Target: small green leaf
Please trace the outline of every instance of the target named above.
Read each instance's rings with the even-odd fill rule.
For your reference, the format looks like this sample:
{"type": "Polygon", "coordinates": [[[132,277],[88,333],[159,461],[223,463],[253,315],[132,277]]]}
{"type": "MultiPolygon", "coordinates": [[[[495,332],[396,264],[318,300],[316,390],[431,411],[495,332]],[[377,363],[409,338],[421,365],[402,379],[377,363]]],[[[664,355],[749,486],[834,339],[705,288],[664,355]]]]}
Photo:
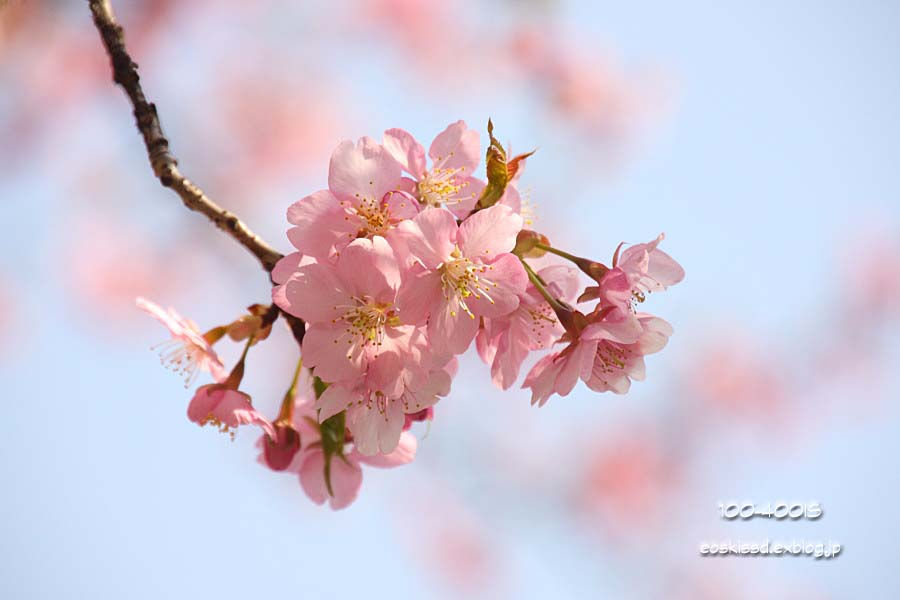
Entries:
{"type": "Polygon", "coordinates": [[[342,455],[345,439],[345,412],[341,412],[325,420],[320,426],[321,443],[325,454],[335,454],[342,455]]]}
{"type": "Polygon", "coordinates": [[[521,162],[532,155],[534,151],[519,155],[508,161],[506,151],[498,140],[494,137],[492,120],[488,120],[488,131],[490,143],[486,153],[486,173],[488,181],[476,205],[476,210],[484,209],[494,205],[501,199],[509,182],[516,174],[520,168],[521,162]]]}
{"type": "Polygon", "coordinates": [[[325,460],[324,471],[324,476],[327,490],[331,496],[334,496],[331,484],[331,459],[336,456],[342,459],[344,449],[346,417],[345,412],[341,412],[325,420],[320,426],[321,442],[325,460]]]}
{"type": "Polygon", "coordinates": [[[313,385],[316,398],[318,399],[327,388],[329,384],[328,384],[323,381],[317,376],[314,377],[313,385]]]}
{"type": "Polygon", "coordinates": [[[488,120],[488,131],[490,143],[486,153],[486,173],[488,181],[477,204],[475,209],[483,209],[494,205],[502,196],[509,179],[506,161],[506,153],[501,143],[494,137],[492,120],[488,120]]]}
{"type": "Polygon", "coordinates": [[[537,150],[533,150],[527,153],[518,155],[508,161],[507,166],[508,180],[512,180],[517,173],[520,167],[521,162],[534,154],[537,150]]]}

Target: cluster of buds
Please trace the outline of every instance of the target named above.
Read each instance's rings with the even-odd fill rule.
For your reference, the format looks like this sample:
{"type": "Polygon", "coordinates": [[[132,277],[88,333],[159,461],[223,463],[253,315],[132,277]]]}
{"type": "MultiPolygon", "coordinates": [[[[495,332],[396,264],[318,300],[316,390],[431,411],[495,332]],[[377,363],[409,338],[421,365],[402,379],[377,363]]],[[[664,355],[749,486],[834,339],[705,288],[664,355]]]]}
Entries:
{"type": "Polygon", "coordinates": [[[433,419],[435,403],[449,394],[459,356],[474,343],[498,388],[511,388],[530,352],[558,348],[540,359],[523,380],[535,404],[543,405],[552,394],[567,395],[581,378],[591,390],[626,393],[632,380],[644,378],[644,355],[661,350],[673,330],[664,320],[636,310],[650,292],[662,290],[684,278],[681,267],[657,247],[664,238],[616,250],[610,266],[574,255],[553,246],[545,235],[526,229],[517,183],[529,154],[509,157],[488,123],[490,143],[486,153],[486,180],[474,176],[481,154],[479,134],[460,121],[450,125],[434,139],[428,151],[405,130],[388,129],[380,143],[371,138],[342,142],[331,156],[327,188],[303,198],[288,209],[288,238],[297,251],[282,258],[273,270],[273,306],[256,306],[235,322],[201,335],[193,324],[141,299],[138,303],[167,326],[177,347],[164,356],[192,379],[197,370],[209,370],[217,383],[199,387],[188,409],[190,420],[229,431],[248,423],[262,427],[260,460],[273,470],[295,472],[312,500],[340,509],[354,500],[361,482],[361,464],[392,467],[413,460],[417,444],[409,429],[414,422],[433,419]],[[238,390],[249,348],[267,336],[279,309],[305,322],[297,371],[274,422],[254,410],[249,396],[238,390]],[[211,344],[226,336],[247,342],[238,364],[227,375],[211,344]],[[579,270],[593,282],[580,289],[579,270]],[[535,268],[529,262],[542,257],[543,267],[535,268]],[[573,307],[589,303],[594,307],[582,311],[573,307]]]}

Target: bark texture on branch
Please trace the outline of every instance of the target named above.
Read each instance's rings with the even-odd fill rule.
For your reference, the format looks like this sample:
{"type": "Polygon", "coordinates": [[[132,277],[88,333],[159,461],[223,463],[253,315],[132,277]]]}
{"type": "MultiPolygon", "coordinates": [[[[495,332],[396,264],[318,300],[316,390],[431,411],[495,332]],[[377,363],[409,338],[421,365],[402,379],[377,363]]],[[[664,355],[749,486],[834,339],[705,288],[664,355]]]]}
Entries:
{"type": "MultiPolygon", "coordinates": [[[[95,24],[110,59],[114,82],[121,86],[131,102],[137,127],[143,138],[153,172],[162,185],[175,191],[187,208],[205,215],[213,224],[236,240],[259,260],[266,272],[270,273],[282,255],[263,240],[235,215],[212,201],[206,194],[179,171],[176,159],[169,149],[169,143],[163,132],[155,105],[147,100],[141,85],[137,66],[125,48],[124,31],[116,20],[109,0],[88,0],[95,24]]],[[[301,343],[306,326],[302,320],[281,311],[288,323],[297,342],[301,343]]]]}
{"type": "Polygon", "coordinates": [[[175,191],[188,209],[202,213],[220,229],[227,233],[259,259],[266,271],[271,271],[275,264],[282,256],[245,225],[237,216],[217,205],[203,191],[184,176],[177,167],[177,161],[169,149],[169,143],[163,132],[155,105],[147,100],[141,85],[136,64],[126,50],[123,29],[115,19],[109,0],[89,0],[94,22],[98,30],[111,61],[113,80],[123,88],[132,104],[137,127],[143,137],[153,172],[163,185],[175,191]]]}

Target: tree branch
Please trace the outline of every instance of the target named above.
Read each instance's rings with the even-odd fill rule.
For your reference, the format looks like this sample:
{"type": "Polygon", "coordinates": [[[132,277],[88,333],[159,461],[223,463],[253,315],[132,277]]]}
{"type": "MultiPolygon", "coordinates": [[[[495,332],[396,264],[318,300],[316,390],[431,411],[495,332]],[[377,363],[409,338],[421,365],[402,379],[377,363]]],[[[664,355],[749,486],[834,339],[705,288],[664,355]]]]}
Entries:
{"type": "Polygon", "coordinates": [[[177,161],[169,149],[169,143],[162,131],[155,105],[147,101],[140,83],[137,67],[125,48],[123,28],[116,21],[109,0],[89,0],[94,22],[110,57],[114,81],[124,89],[132,104],[138,129],[143,136],[149,159],[155,175],[163,185],[175,191],[188,209],[202,213],[220,229],[227,233],[259,259],[266,271],[271,271],[275,264],[282,256],[253,232],[235,215],[217,205],[198,187],[181,174],[177,167],[177,161]]]}
{"type": "MultiPolygon", "coordinates": [[[[203,214],[217,227],[228,234],[257,258],[269,274],[282,255],[263,240],[235,215],[212,201],[203,191],[184,176],[177,167],[177,160],[169,149],[169,143],[163,132],[155,105],[148,101],[141,86],[136,64],[128,53],[125,45],[123,28],[117,22],[109,0],[88,0],[94,21],[110,59],[114,82],[123,88],[132,105],[137,127],[144,140],[149,160],[154,173],[164,187],[170,188],[179,195],[184,205],[189,209],[203,214]]],[[[305,325],[302,320],[282,311],[298,343],[302,341],[305,325]]]]}

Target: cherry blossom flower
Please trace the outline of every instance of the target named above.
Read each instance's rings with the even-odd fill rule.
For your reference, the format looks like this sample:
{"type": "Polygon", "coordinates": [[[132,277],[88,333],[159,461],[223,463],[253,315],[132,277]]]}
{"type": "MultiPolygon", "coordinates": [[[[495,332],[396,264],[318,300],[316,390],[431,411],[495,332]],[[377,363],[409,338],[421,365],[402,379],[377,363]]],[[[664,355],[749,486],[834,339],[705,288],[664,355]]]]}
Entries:
{"type": "Polygon", "coordinates": [[[621,252],[622,244],[617,248],[612,261],[612,268],[604,273],[589,273],[598,279],[598,286],[588,287],[579,299],[579,303],[600,298],[605,305],[615,306],[624,310],[632,310],[635,302],[643,302],[647,293],[662,291],[668,287],[676,284],[684,278],[684,271],[680,265],[667,254],[656,247],[665,238],[662,232],[654,241],[634,245],[621,252]]]}
{"type": "Polygon", "coordinates": [[[168,329],[172,336],[171,340],[155,346],[154,349],[161,348],[161,362],[167,367],[184,376],[186,388],[190,385],[200,371],[206,371],[211,373],[215,381],[222,382],[227,375],[224,367],[210,343],[193,322],[184,318],[171,308],[167,310],[139,296],[136,300],[137,306],[159,321],[168,329]]]}
{"type": "Polygon", "coordinates": [[[287,412],[280,415],[273,425],[276,434],[273,438],[264,433],[256,443],[261,452],[257,461],[275,471],[299,471],[298,459],[302,449],[319,440],[320,436],[315,407],[315,393],[313,385],[313,376],[309,370],[300,368],[289,400],[292,404],[287,412]]]}
{"type": "Polygon", "coordinates": [[[194,324],[139,297],[137,304],[171,330],[173,347],[162,357],[192,380],[199,370],[211,371],[217,383],[198,387],[187,409],[189,420],[202,426],[210,424],[233,437],[238,426],[252,424],[261,429],[258,461],[271,470],[294,474],[311,501],[341,510],[356,500],[362,481],[362,466],[391,467],[413,461],[418,443],[409,430],[414,422],[433,420],[435,404],[449,394],[458,356],[475,340],[495,384],[506,390],[516,381],[529,352],[564,345],[536,363],[522,386],[531,389],[532,404],[543,405],[552,394],[568,395],[580,379],[592,390],[625,393],[633,380],[644,379],[644,356],[664,348],[673,329],[663,319],[634,311],[646,294],[677,283],[685,275],[679,264],[657,248],[663,238],[615,251],[611,268],[553,247],[541,232],[525,231],[517,183],[530,152],[511,157],[493,134],[493,124],[488,122],[487,184],[472,175],[479,162],[479,135],[457,120],[435,138],[428,152],[404,129],[387,129],[381,145],[370,138],[343,142],[332,152],[327,187],[290,206],[288,236],[296,251],[280,259],[271,271],[273,306],[254,304],[239,318],[201,334],[194,324]],[[277,416],[272,422],[254,408],[250,396],[239,390],[248,353],[268,336],[280,311],[299,320],[287,319],[302,354],[277,416]],[[579,290],[575,268],[553,264],[537,271],[529,262],[550,253],[572,262],[596,282],[579,300],[599,300],[587,315],[570,307],[579,290]],[[239,360],[228,376],[211,345],[224,336],[245,345],[239,360]]]}
{"type": "Polygon", "coordinates": [[[241,425],[251,424],[259,426],[271,438],[275,439],[277,435],[275,429],[269,421],[252,407],[250,396],[224,384],[207,384],[198,388],[188,406],[187,413],[190,420],[201,426],[210,424],[216,427],[222,432],[227,433],[233,438],[235,429],[241,425]]]}
{"type": "Polygon", "coordinates": [[[291,472],[298,475],[302,489],[313,502],[321,505],[327,501],[332,509],[337,510],[350,505],[357,497],[362,481],[362,464],[382,468],[391,468],[412,462],[416,455],[417,441],[412,433],[404,432],[392,452],[380,455],[366,456],[359,452],[349,443],[343,455],[333,455],[330,459],[328,474],[333,495],[329,491],[325,468],[326,460],[316,413],[313,379],[305,369],[298,380],[291,421],[291,427],[297,434],[302,446],[284,469],[277,469],[273,466],[267,445],[271,440],[265,433],[256,443],[261,452],[257,461],[275,470],[291,472]]]}
{"type": "MultiPolygon", "coordinates": [[[[309,327],[303,340],[302,351],[306,365],[314,369],[316,375],[330,383],[353,382],[368,372],[379,381],[389,381],[398,377],[407,366],[426,363],[425,336],[420,328],[403,324],[396,300],[400,279],[399,269],[392,249],[382,237],[356,240],[342,251],[335,264],[315,263],[300,266],[273,294],[274,301],[284,310],[307,321],[309,327]]],[[[296,262],[296,257],[287,257],[283,261],[296,262]]],[[[278,277],[284,276],[283,269],[278,269],[278,277]]]]}
{"type": "MultiPolygon", "coordinates": [[[[600,322],[587,326],[596,328],[602,333],[598,340],[590,375],[584,382],[591,389],[598,392],[611,391],[618,394],[625,394],[630,388],[631,380],[643,380],[645,376],[644,356],[660,351],[666,344],[672,333],[672,326],[663,319],[648,314],[638,313],[635,317],[640,327],[640,333],[634,342],[628,343],[614,333],[610,334],[610,329],[617,330],[622,326],[619,322],[614,325],[604,322],[600,322]]],[[[586,335],[596,335],[591,331],[586,335]]]]}
{"type": "MultiPolygon", "coordinates": [[[[432,405],[416,412],[406,414],[405,417],[404,431],[410,429],[413,423],[424,421],[433,421],[435,412],[434,406],[432,405]]],[[[459,366],[458,360],[454,356],[442,369],[449,377],[450,381],[448,385],[457,374],[459,366]]]]}
{"type": "Polygon", "coordinates": [[[408,368],[401,377],[391,381],[373,382],[373,377],[365,378],[358,384],[335,384],[328,387],[317,402],[320,422],[342,411],[347,410],[347,426],[352,434],[356,449],[363,455],[388,454],[396,448],[406,424],[406,415],[419,413],[429,408],[450,391],[451,377],[447,371],[440,369],[429,371],[408,368]]]}
{"type": "Polygon", "coordinates": [[[265,435],[261,436],[260,441],[263,452],[263,462],[274,471],[283,471],[288,469],[301,448],[302,438],[295,428],[289,424],[276,421],[273,425],[274,436],[265,435]]]}
{"type": "Polygon", "coordinates": [[[321,448],[316,447],[303,454],[299,470],[299,477],[302,488],[308,497],[316,504],[321,505],[328,501],[330,508],[337,510],[345,508],[354,502],[362,485],[362,470],[358,460],[352,460],[348,457],[333,457],[330,462],[329,476],[331,489],[329,489],[325,474],[326,464],[326,457],[321,448]]]}
{"type": "Polygon", "coordinates": [[[400,298],[406,322],[427,323],[428,337],[437,355],[463,353],[475,337],[479,323],[478,317],[498,317],[506,315],[516,309],[527,282],[527,276],[518,258],[510,252],[515,245],[516,237],[522,226],[522,218],[505,206],[496,205],[472,215],[459,225],[449,211],[439,209],[423,211],[412,220],[404,223],[398,231],[410,254],[418,263],[406,276],[400,298]]]}
{"type": "MultiPolygon", "coordinates": [[[[483,327],[479,329],[476,341],[479,354],[484,362],[491,366],[492,381],[502,389],[509,389],[518,377],[521,366],[530,351],[549,348],[565,331],[550,305],[535,287],[530,284],[521,296],[518,308],[506,316],[492,319],[483,319],[483,327]]],[[[554,265],[541,270],[537,273],[547,284],[548,291],[555,297],[570,303],[577,293],[577,272],[573,268],[562,265],[554,265]]]]}
{"type": "Polygon", "coordinates": [[[321,259],[330,258],[357,238],[370,238],[374,236],[386,236],[401,220],[413,217],[418,212],[418,203],[413,197],[402,191],[401,167],[384,148],[368,137],[359,140],[355,146],[350,140],[341,143],[332,155],[329,168],[329,189],[316,192],[298,201],[288,209],[287,218],[293,226],[287,233],[289,240],[303,254],[321,259]]]}
{"type": "Polygon", "coordinates": [[[320,446],[313,446],[303,452],[299,468],[300,483],[304,491],[313,502],[320,505],[328,501],[330,507],[334,510],[342,509],[350,505],[357,497],[362,481],[362,464],[380,468],[391,468],[410,463],[415,457],[417,446],[416,437],[404,431],[395,450],[388,454],[366,456],[354,450],[341,456],[332,457],[330,463],[330,473],[331,495],[325,476],[326,457],[320,446]]]}
{"type": "Polygon", "coordinates": [[[463,219],[472,211],[484,186],[482,181],[472,176],[479,162],[480,146],[479,133],[467,128],[465,122],[461,120],[451,124],[433,140],[428,152],[432,167],[427,169],[424,147],[403,129],[390,129],[385,132],[383,142],[384,149],[394,157],[406,173],[412,176],[410,192],[425,206],[432,207],[446,206],[457,218],[463,219]]]}
{"type": "MultiPolygon", "coordinates": [[[[586,382],[593,381],[599,386],[601,382],[613,381],[613,377],[604,371],[608,366],[608,362],[619,359],[618,353],[623,346],[637,343],[641,334],[641,327],[637,320],[620,315],[615,319],[605,319],[588,324],[583,314],[576,313],[576,325],[569,327],[561,340],[570,343],[561,351],[547,355],[534,365],[525,380],[523,387],[532,389],[532,403],[542,406],[552,394],[569,395],[579,379],[586,382]],[[596,375],[595,368],[601,369],[596,375]],[[605,343],[601,351],[601,341],[605,343]]],[[[615,382],[620,383],[618,377],[615,382]]]]}

